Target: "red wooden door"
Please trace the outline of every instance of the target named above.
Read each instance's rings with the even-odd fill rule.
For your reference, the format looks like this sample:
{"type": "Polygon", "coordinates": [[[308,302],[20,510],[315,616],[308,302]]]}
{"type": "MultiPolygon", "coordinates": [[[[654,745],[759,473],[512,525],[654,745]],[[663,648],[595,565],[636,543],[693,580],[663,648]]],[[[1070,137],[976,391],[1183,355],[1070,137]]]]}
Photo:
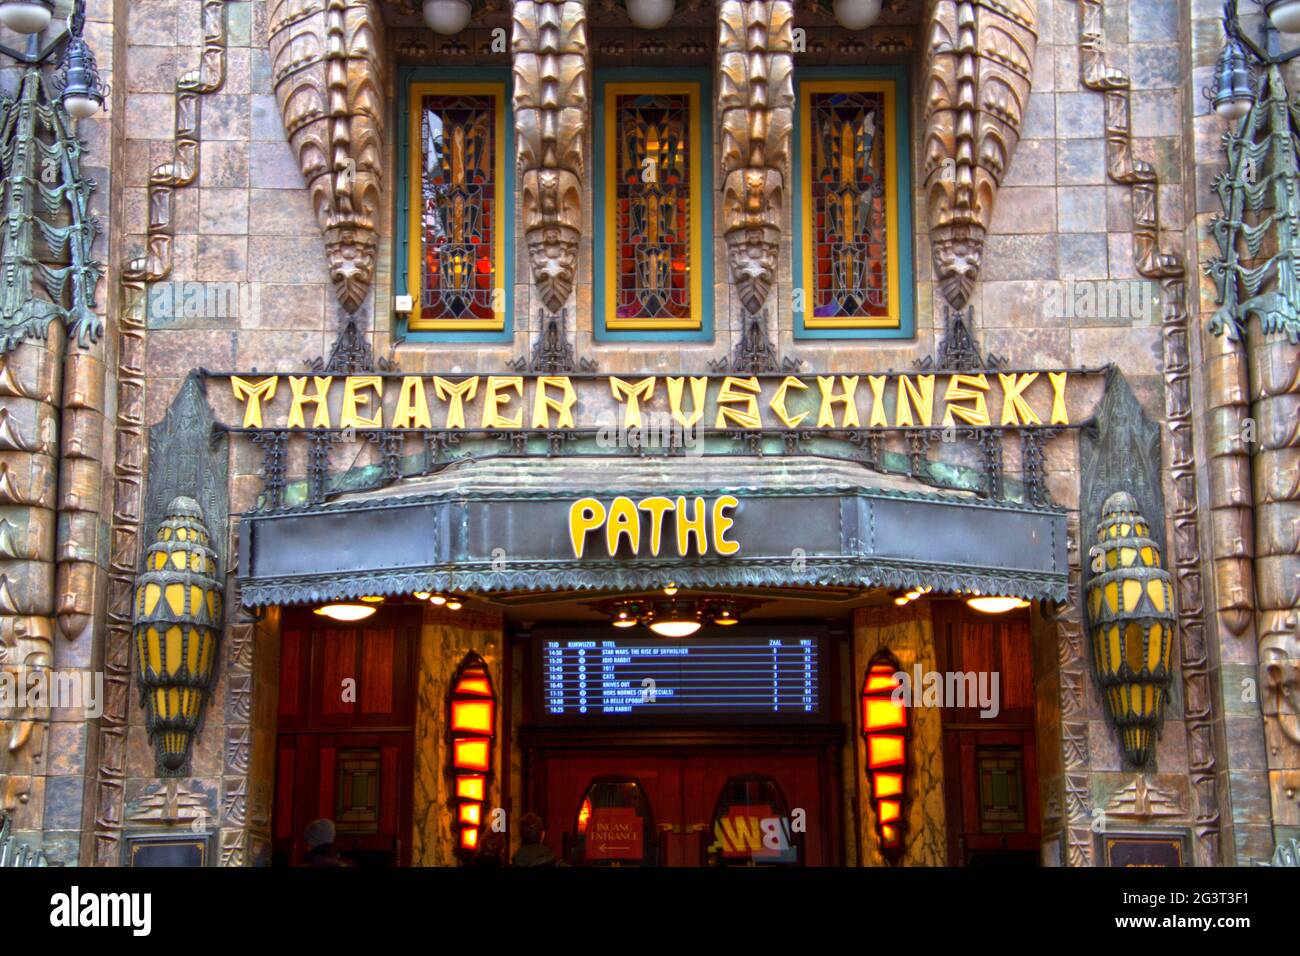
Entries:
{"type": "Polygon", "coordinates": [[[283,864],[299,864],[306,850],[302,833],[309,822],[322,817],[335,821],[338,851],[359,865],[404,865],[409,864],[413,790],[413,744],[414,662],[418,630],[406,608],[384,608],[364,626],[335,624],[303,612],[286,612],[281,638],[275,801],[273,819],[274,861],[283,864]]]}
{"type": "Polygon", "coordinates": [[[834,841],[823,783],[828,778],[819,755],[773,753],[668,755],[631,750],[614,755],[556,755],[543,758],[545,805],[540,809],[548,827],[546,841],[562,859],[579,866],[600,859],[584,838],[584,828],[591,826],[591,790],[618,781],[636,785],[645,802],[645,843],[640,860],[619,860],[622,865],[692,866],[755,863],[829,865],[834,841]]]}
{"type": "Polygon", "coordinates": [[[944,701],[943,722],[945,798],[948,822],[948,852],[950,866],[1031,866],[1039,863],[1041,836],[1030,623],[1027,612],[990,615],[978,613],[957,602],[935,602],[936,656],[941,673],[974,675],[963,684],[967,691],[984,681],[985,699],[996,703],[996,711],[976,700],[944,701]],[[997,694],[992,693],[991,675],[997,675],[997,694]]]}

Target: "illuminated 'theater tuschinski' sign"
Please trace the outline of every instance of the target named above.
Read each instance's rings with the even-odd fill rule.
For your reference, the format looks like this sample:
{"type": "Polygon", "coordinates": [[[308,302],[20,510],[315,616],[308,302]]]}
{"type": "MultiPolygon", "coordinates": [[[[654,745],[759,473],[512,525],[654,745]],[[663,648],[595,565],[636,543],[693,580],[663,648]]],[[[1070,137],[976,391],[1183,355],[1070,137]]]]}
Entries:
{"type": "Polygon", "coordinates": [[[770,428],[810,430],[967,427],[1015,428],[1070,425],[1070,390],[1076,379],[1095,370],[992,371],[814,375],[657,375],[626,379],[611,375],[476,375],[462,376],[382,374],[232,374],[209,376],[228,379],[242,428],[289,430],[341,429],[450,430],[588,430],[602,427],[641,428],[647,414],[659,416],[684,429],[756,430],[770,428]]]}

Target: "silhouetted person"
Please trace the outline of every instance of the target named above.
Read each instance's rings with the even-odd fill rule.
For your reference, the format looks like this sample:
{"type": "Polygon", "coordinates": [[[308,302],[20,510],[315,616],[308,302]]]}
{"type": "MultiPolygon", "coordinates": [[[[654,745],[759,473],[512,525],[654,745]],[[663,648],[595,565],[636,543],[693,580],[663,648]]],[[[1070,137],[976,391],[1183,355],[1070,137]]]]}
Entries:
{"type": "Polygon", "coordinates": [[[504,859],[506,846],[504,834],[489,830],[482,835],[474,855],[469,861],[469,866],[491,868],[502,867],[506,864],[504,859]]]}
{"type": "Polygon", "coordinates": [[[512,862],[515,867],[553,867],[561,864],[554,852],[544,843],[545,825],[539,815],[529,812],[520,819],[520,834],[523,844],[514,855],[512,862]]]}
{"type": "Polygon", "coordinates": [[[321,818],[308,824],[304,832],[304,837],[308,850],[303,859],[303,865],[309,867],[351,867],[354,863],[339,855],[334,843],[336,832],[335,825],[331,819],[321,818]]]}

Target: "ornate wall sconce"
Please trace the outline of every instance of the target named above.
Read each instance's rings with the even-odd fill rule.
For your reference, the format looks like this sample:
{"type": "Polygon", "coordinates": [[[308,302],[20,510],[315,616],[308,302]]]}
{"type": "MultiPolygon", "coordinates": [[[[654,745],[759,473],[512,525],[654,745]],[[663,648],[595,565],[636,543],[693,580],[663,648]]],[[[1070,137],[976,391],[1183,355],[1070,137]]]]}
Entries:
{"type": "Polygon", "coordinates": [[[872,657],[867,669],[861,694],[861,727],[866,744],[870,797],[874,812],[881,854],[893,865],[900,860],[904,851],[906,782],[908,753],[909,717],[906,704],[894,697],[900,686],[898,661],[888,651],[882,650],[872,657]]]}
{"type": "Polygon", "coordinates": [[[493,774],[492,765],[496,699],[487,665],[477,653],[470,651],[462,661],[451,683],[448,695],[448,729],[451,755],[450,772],[453,779],[453,830],[456,840],[455,852],[463,858],[473,855],[483,828],[488,786],[493,774]]]}
{"type": "Polygon", "coordinates": [[[217,577],[217,563],[200,506],[193,498],[180,496],[173,499],[151,545],[136,589],[134,633],[137,657],[137,672],[149,735],[154,744],[160,776],[181,776],[186,771],[191,743],[198,728],[211,683],[222,619],[222,587],[217,577]]]}
{"type": "Polygon", "coordinates": [[[1120,731],[1125,756],[1135,767],[1144,767],[1151,759],[1171,679],[1170,660],[1175,616],[1170,575],[1162,569],[1158,546],[1149,536],[1149,528],[1132,494],[1117,491],[1106,499],[1097,531],[1098,544],[1091,549],[1093,575],[1088,586],[1088,608],[1096,674],[1108,712],[1120,731]]]}

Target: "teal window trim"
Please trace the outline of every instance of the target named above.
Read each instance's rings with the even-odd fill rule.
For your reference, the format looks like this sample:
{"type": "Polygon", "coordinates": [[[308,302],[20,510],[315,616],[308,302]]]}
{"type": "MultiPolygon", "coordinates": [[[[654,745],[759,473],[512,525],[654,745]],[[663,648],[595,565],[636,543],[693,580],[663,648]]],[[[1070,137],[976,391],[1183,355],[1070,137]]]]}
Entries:
{"type": "Polygon", "coordinates": [[[793,245],[792,250],[793,289],[804,289],[802,184],[805,173],[802,167],[803,155],[800,81],[888,79],[894,82],[894,111],[896,130],[893,158],[898,170],[898,217],[900,260],[900,327],[889,329],[853,328],[805,328],[803,311],[793,313],[793,338],[797,340],[894,339],[910,339],[915,337],[915,303],[913,207],[911,154],[910,97],[907,70],[901,66],[863,66],[859,67],[808,67],[797,69],[795,75],[795,111],[792,147],[793,188],[787,192],[792,198],[793,245]]]}
{"type": "Polygon", "coordinates": [[[505,309],[502,329],[489,331],[469,330],[451,331],[409,330],[407,314],[397,314],[395,328],[397,342],[480,343],[513,343],[514,272],[516,245],[514,241],[516,208],[514,122],[512,107],[512,75],[509,69],[467,68],[453,70],[418,67],[400,67],[397,74],[398,102],[394,125],[397,132],[396,156],[397,166],[393,227],[396,239],[393,269],[395,295],[409,295],[409,201],[411,172],[408,168],[410,89],[413,84],[427,82],[500,82],[504,87],[505,133],[504,154],[505,181],[501,193],[506,198],[504,234],[497,239],[505,244],[505,309]]]}
{"type": "Polygon", "coordinates": [[[714,338],[714,236],[713,121],[711,79],[708,69],[688,68],[653,69],[639,68],[619,68],[599,71],[596,76],[593,116],[594,171],[593,206],[593,339],[597,342],[712,342],[714,338]],[[699,89],[700,119],[701,220],[705,234],[700,237],[701,301],[701,321],[699,329],[632,330],[607,328],[604,305],[606,282],[612,280],[606,274],[606,244],[611,241],[608,222],[611,211],[606,208],[606,179],[605,90],[608,83],[653,82],[696,83],[699,89]]]}

